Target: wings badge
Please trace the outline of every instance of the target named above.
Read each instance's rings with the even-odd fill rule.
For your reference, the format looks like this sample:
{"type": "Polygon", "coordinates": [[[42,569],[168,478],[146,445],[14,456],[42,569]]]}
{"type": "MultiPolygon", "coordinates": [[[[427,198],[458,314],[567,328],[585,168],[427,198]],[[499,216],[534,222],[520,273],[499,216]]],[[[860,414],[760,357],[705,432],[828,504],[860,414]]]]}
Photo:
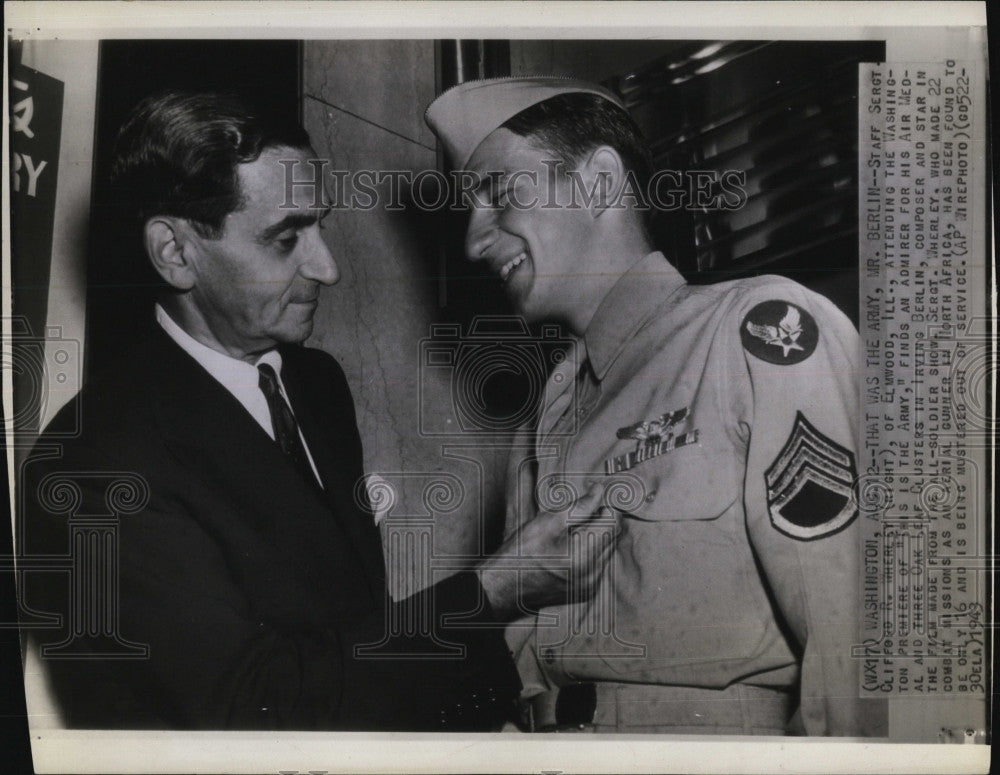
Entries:
{"type": "Polygon", "coordinates": [[[679,426],[687,419],[688,409],[685,407],[678,410],[667,412],[653,419],[636,423],[618,429],[615,436],[619,439],[634,439],[637,443],[635,450],[605,460],[605,473],[609,475],[626,471],[647,460],[698,441],[698,429],[680,433],[679,426]]]}
{"type": "Polygon", "coordinates": [[[650,441],[656,442],[669,433],[671,429],[685,418],[687,414],[687,408],[685,407],[679,410],[667,412],[652,420],[643,421],[618,429],[615,436],[620,439],[634,439],[642,443],[650,441]]]}

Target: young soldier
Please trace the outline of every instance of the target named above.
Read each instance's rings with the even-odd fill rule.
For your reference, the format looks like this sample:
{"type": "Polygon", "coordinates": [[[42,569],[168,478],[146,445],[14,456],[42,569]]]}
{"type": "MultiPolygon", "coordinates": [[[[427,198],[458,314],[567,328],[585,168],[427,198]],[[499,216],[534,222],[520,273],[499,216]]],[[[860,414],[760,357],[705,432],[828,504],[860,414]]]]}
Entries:
{"type": "Polygon", "coordinates": [[[425,115],[458,169],[479,181],[465,241],[468,260],[484,263],[499,276],[515,309],[530,320],[560,321],[578,338],[586,357],[556,368],[547,384],[534,434],[535,461],[511,461],[507,528],[549,517],[546,492],[558,479],[625,484],[631,491],[622,510],[622,534],[593,598],[543,609],[508,628],[527,698],[533,698],[535,728],[573,722],[599,731],[848,735],[879,733],[881,706],[870,713],[859,699],[858,663],[851,655],[859,634],[859,560],[855,452],[858,443],[857,334],[847,318],[826,299],[787,279],[771,276],[690,287],[651,242],[635,192],[644,192],[651,175],[651,156],[637,127],[612,92],[571,79],[512,78],[464,83],[436,98],[425,115]]]}

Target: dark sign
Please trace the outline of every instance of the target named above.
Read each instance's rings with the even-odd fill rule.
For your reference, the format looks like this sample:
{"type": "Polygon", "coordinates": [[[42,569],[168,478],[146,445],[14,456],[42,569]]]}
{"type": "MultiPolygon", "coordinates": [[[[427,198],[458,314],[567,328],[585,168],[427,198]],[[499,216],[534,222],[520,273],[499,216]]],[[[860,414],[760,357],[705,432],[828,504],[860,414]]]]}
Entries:
{"type": "Polygon", "coordinates": [[[14,368],[14,420],[16,432],[36,431],[46,388],[44,370],[30,354],[36,351],[46,332],[46,321],[63,104],[64,83],[26,66],[19,64],[12,66],[10,73],[10,170],[13,306],[14,315],[25,321],[18,332],[13,332],[14,368]]]}

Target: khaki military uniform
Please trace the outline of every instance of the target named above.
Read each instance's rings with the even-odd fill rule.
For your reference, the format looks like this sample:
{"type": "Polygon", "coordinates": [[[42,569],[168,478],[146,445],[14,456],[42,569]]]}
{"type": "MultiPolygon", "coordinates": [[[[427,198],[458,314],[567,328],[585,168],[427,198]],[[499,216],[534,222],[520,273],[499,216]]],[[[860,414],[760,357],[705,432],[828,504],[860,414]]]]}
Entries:
{"type": "Polygon", "coordinates": [[[602,731],[851,734],[865,732],[852,644],[858,643],[860,539],[853,487],[859,426],[858,335],[847,318],[826,299],[789,280],[771,276],[704,286],[689,286],[660,253],[652,253],[625,274],[601,304],[581,344],[586,358],[569,358],[549,377],[533,442],[512,457],[509,474],[508,529],[529,518],[560,518],[561,483],[580,494],[596,481],[609,485],[608,503],[621,513],[621,535],[593,598],[545,610],[512,623],[507,632],[529,697],[583,681],[597,683],[597,707],[591,728],[602,731]]]}

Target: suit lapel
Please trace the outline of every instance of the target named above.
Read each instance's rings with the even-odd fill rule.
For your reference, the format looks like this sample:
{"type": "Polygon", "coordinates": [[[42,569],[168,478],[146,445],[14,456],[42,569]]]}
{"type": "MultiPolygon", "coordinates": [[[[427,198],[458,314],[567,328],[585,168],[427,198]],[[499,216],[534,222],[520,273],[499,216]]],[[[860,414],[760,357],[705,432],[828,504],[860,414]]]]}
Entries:
{"type": "Polygon", "coordinates": [[[274,542],[270,549],[284,555],[285,572],[300,568],[317,584],[329,585],[332,573],[343,593],[356,586],[362,575],[371,586],[363,567],[367,565],[358,554],[352,534],[331,515],[329,506],[319,488],[308,486],[297,469],[236,398],[160,330],[152,338],[150,350],[151,375],[150,386],[165,443],[196,477],[207,478],[239,504],[240,520],[255,522],[254,527],[274,542]],[[337,567],[327,567],[322,558],[333,559],[337,567]]]}
{"type": "Polygon", "coordinates": [[[285,347],[282,351],[283,361],[282,378],[291,403],[323,484],[324,492],[330,507],[365,563],[368,574],[381,588],[385,565],[380,538],[371,513],[363,483],[364,472],[358,431],[354,419],[353,400],[349,392],[331,393],[328,384],[322,386],[305,376],[299,348],[285,347]]]}

